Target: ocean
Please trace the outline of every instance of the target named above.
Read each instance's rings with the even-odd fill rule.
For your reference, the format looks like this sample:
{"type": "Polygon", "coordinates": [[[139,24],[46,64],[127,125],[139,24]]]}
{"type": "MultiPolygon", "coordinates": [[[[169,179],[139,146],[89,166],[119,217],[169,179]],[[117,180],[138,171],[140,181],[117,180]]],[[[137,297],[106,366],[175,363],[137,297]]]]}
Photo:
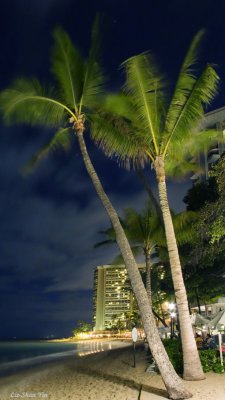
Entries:
{"type": "Polygon", "coordinates": [[[59,342],[37,341],[2,341],[0,344],[0,376],[5,376],[18,371],[19,370],[65,357],[72,356],[78,357],[93,353],[111,349],[111,343],[107,342],[83,342],[77,343],[65,342],[61,343],[59,342]]]}

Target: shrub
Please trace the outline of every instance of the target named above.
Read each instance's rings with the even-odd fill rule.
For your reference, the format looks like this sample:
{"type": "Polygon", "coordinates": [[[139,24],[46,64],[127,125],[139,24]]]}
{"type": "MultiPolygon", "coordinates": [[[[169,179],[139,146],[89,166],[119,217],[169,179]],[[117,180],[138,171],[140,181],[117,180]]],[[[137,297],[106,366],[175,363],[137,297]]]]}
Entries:
{"type": "MultiPolygon", "coordinates": [[[[216,350],[200,350],[199,353],[201,362],[203,369],[204,372],[207,372],[212,371],[216,373],[221,373],[223,372],[223,368],[221,365],[220,356],[219,358],[218,354],[216,350]]],[[[224,359],[224,369],[225,367],[225,357],[224,359]]]]}
{"type": "MultiPolygon", "coordinates": [[[[175,340],[166,339],[162,341],[164,345],[170,360],[174,368],[178,374],[183,374],[183,363],[182,348],[180,340],[174,339],[175,340]]],[[[216,373],[220,373],[224,372],[225,368],[225,355],[224,358],[224,369],[221,365],[220,358],[216,350],[199,350],[199,354],[204,373],[205,372],[212,371],[216,373]]]]}
{"type": "Polygon", "coordinates": [[[162,341],[164,345],[170,360],[175,370],[178,374],[182,374],[183,372],[183,361],[182,348],[180,340],[176,339],[170,340],[172,339],[166,339],[162,341]]]}

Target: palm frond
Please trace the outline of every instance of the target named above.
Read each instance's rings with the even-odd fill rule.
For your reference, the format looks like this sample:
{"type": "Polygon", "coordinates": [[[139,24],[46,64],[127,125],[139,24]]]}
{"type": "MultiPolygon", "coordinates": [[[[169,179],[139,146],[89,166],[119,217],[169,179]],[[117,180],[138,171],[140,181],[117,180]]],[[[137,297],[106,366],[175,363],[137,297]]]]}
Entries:
{"type": "Polygon", "coordinates": [[[137,174],[145,189],[148,194],[149,199],[153,212],[156,213],[156,214],[161,222],[163,222],[163,219],[161,210],[160,205],[154,193],[150,184],[150,180],[146,177],[143,171],[137,167],[136,170],[137,174]]]}
{"type": "Polygon", "coordinates": [[[191,211],[186,211],[173,215],[172,220],[173,218],[173,224],[175,232],[177,242],[179,246],[185,244],[189,243],[192,241],[196,234],[195,233],[194,225],[196,222],[198,218],[198,213],[191,211]]]}
{"type": "Polygon", "coordinates": [[[112,264],[115,265],[119,265],[124,264],[124,260],[121,254],[118,255],[113,259],[112,264]]]}
{"type": "Polygon", "coordinates": [[[156,247],[165,246],[166,244],[166,240],[164,226],[159,218],[159,217],[155,216],[153,220],[152,227],[152,229],[150,233],[151,237],[150,235],[151,242],[155,244],[156,247]]]}
{"type": "MultiPolygon", "coordinates": [[[[177,122],[179,118],[181,109],[186,101],[188,96],[194,85],[196,80],[194,76],[194,65],[197,61],[199,44],[201,43],[202,38],[204,34],[204,30],[200,30],[194,38],[192,42],[182,65],[174,91],[174,93],[168,109],[165,125],[165,131],[169,134],[173,129],[177,122]]],[[[162,148],[164,147],[162,142],[162,148]]],[[[165,142],[167,138],[163,141],[165,142]]]]}
{"type": "Polygon", "coordinates": [[[94,105],[97,106],[98,102],[99,95],[103,94],[103,90],[104,90],[103,86],[105,82],[105,77],[103,73],[99,64],[100,52],[100,43],[99,30],[100,18],[98,13],[93,24],[92,33],[91,48],[87,62],[85,64],[85,68],[84,79],[83,83],[82,94],[79,104],[79,112],[81,112],[83,106],[86,107],[90,107],[94,105]]]}
{"type": "Polygon", "coordinates": [[[124,166],[129,169],[132,166],[143,167],[148,161],[145,150],[146,146],[145,139],[140,137],[137,132],[133,131],[129,122],[124,119],[105,112],[102,112],[91,115],[90,120],[90,133],[92,138],[104,152],[108,157],[115,158],[124,166]]]}
{"type": "Polygon", "coordinates": [[[91,36],[91,45],[89,53],[89,58],[91,58],[98,61],[101,55],[101,44],[100,29],[100,25],[102,21],[102,19],[100,13],[98,12],[95,17],[92,27],[91,36]]]}
{"type": "MultiPolygon", "coordinates": [[[[182,146],[182,152],[184,156],[192,154],[193,156],[198,155],[203,152],[207,149],[211,148],[213,145],[224,141],[223,134],[218,130],[214,129],[210,129],[208,130],[200,131],[195,133],[187,138],[186,137],[185,146],[182,146]]],[[[180,152],[180,147],[179,150],[180,152]]]]}
{"type": "Polygon", "coordinates": [[[103,149],[107,156],[114,156],[119,160],[130,159],[132,164],[135,169],[138,168],[138,165],[143,166],[144,159],[147,159],[145,149],[148,148],[148,138],[141,132],[134,106],[129,96],[121,92],[117,94],[110,94],[105,97],[104,102],[101,106],[101,110],[99,110],[97,117],[93,116],[93,121],[98,121],[97,128],[93,127],[95,131],[94,136],[104,143],[103,149]],[[139,155],[141,156],[136,157],[137,151],[137,147],[139,147],[139,155]],[[135,167],[135,159],[139,161],[135,167]],[[102,129],[105,125],[105,129],[102,129]]]}
{"type": "Polygon", "coordinates": [[[166,174],[168,177],[172,177],[176,179],[182,178],[182,177],[186,176],[191,173],[202,172],[203,170],[202,166],[196,161],[198,160],[190,159],[183,159],[181,160],[179,154],[178,157],[174,156],[172,157],[166,158],[165,163],[165,170],[166,174]]]}
{"type": "Polygon", "coordinates": [[[110,93],[105,97],[103,107],[104,111],[105,111],[114,115],[116,115],[126,119],[128,121],[132,121],[132,124],[135,124],[138,128],[138,123],[134,119],[136,115],[135,110],[135,108],[130,97],[124,93],[122,92],[118,92],[120,93],[110,93]]]}
{"type": "Polygon", "coordinates": [[[124,220],[125,228],[128,240],[132,243],[139,243],[139,245],[147,250],[151,247],[156,245],[160,245],[165,243],[165,235],[163,226],[161,222],[160,216],[156,213],[149,200],[145,206],[142,212],[140,213],[135,210],[131,208],[126,208],[124,211],[125,216],[124,220]]]}
{"type": "Polygon", "coordinates": [[[53,91],[46,92],[37,80],[32,81],[23,79],[19,79],[12,84],[9,88],[1,92],[0,97],[0,107],[3,113],[3,117],[6,123],[26,123],[32,125],[39,125],[55,127],[63,123],[65,119],[65,112],[68,116],[73,114],[66,106],[58,101],[54,96],[53,91]]]}
{"type": "Polygon", "coordinates": [[[116,243],[116,236],[114,228],[111,225],[111,227],[98,233],[102,234],[107,237],[107,239],[103,241],[97,242],[94,246],[94,248],[97,248],[102,246],[103,245],[108,245],[116,243]]]}
{"type": "Polygon", "coordinates": [[[113,240],[109,239],[107,240],[101,241],[95,244],[94,247],[95,248],[97,248],[105,245],[107,246],[111,244],[115,244],[116,243],[116,239],[113,240]]]}
{"type": "Polygon", "coordinates": [[[125,229],[128,239],[131,243],[132,241],[136,242],[139,242],[143,244],[145,236],[144,227],[143,221],[140,214],[135,210],[131,208],[126,208],[124,211],[124,215],[125,229]]]}
{"type": "Polygon", "coordinates": [[[184,176],[191,172],[202,172],[202,167],[198,161],[199,154],[203,153],[207,149],[211,147],[221,141],[223,141],[223,137],[221,134],[221,132],[215,129],[207,130],[196,132],[187,136],[187,137],[174,140],[169,152],[165,160],[165,169],[168,176],[179,177],[184,176]]]}
{"type": "MultiPolygon", "coordinates": [[[[141,254],[143,254],[143,249],[139,246],[131,246],[131,249],[134,257],[136,257],[140,255],[141,254]]],[[[114,258],[112,263],[115,265],[120,265],[124,263],[124,260],[121,254],[118,255],[114,258]]]]}
{"type": "MultiPolygon", "coordinates": [[[[219,80],[219,78],[215,70],[211,65],[207,65],[203,71],[199,78],[192,77],[195,81],[189,89],[187,87],[183,92],[183,96],[173,107],[170,112],[171,116],[174,112],[176,123],[171,124],[172,130],[165,134],[167,137],[167,142],[164,143],[163,156],[165,157],[172,147],[170,145],[173,141],[177,142],[180,139],[185,140],[190,134],[194,134],[194,130],[198,125],[200,120],[204,114],[204,106],[208,105],[214,98],[217,92],[219,80]]],[[[166,132],[168,131],[169,125],[166,125],[166,132]]]]}
{"type": "Polygon", "coordinates": [[[159,247],[158,250],[158,254],[160,259],[162,263],[169,263],[169,259],[168,250],[166,246],[164,247],[159,247]]]}
{"type": "Polygon", "coordinates": [[[82,95],[83,84],[84,80],[85,68],[84,63],[78,49],[75,48],[66,32],[65,32],[60,28],[56,28],[53,33],[53,35],[55,42],[53,49],[52,56],[52,71],[56,79],[59,84],[59,87],[62,93],[62,96],[67,105],[73,109],[77,112],[79,103],[82,95]]]}
{"type": "Polygon", "coordinates": [[[141,127],[145,133],[149,136],[150,142],[150,148],[153,143],[155,153],[159,155],[159,147],[158,140],[162,125],[162,118],[164,115],[164,108],[162,90],[164,88],[165,84],[162,78],[157,71],[154,65],[152,58],[149,54],[145,53],[133,57],[127,60],[122,64],[126,70],[126,77],[125,90],[132,98],[141,127]]]}
{"type": "Polygon", "coordinates": [[[23,171],[24,173],[28,173],[32,171],[41,160],[49,155],[49,153],[56,151],[59,147],[66,151],[67,150],[71,147],[71,135],[70,128],[60,128],[55,134],[51,141],[46,145],[41,148],[32,158],[28,164],[24,167],[23,171]]]}
{"type": "Polygon", "coordinates": [[[193,211],[184,211],[177,214],[175,214],[172,216],[175,229],[177,229],[182,230],[184,227],[197,221],[198,215],[199,214],[193,211]]]}

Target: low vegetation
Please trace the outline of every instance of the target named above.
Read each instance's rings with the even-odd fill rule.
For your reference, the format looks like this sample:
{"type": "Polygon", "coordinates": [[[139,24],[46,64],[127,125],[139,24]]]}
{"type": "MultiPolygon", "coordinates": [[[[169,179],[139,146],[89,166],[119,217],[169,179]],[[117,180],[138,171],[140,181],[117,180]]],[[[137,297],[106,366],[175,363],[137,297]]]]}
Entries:
{"type": "MultiPolygon", "coordinates": [[[[178,340],[165,339],[163,342],[168,355],[172,364],[174,368],[178,374],[183,374],[183,362],[182,349],[180,341],[178,340]]],[[[217,350],[200,350],[199,353],[200,358],[203,370],[206,373],[212,371],[216,373],[223,373],[225,368],[221,365],[221,361],[217,350]]],[[[224,356],[224,367],[225,365],[225,354],[224,356]]]]}

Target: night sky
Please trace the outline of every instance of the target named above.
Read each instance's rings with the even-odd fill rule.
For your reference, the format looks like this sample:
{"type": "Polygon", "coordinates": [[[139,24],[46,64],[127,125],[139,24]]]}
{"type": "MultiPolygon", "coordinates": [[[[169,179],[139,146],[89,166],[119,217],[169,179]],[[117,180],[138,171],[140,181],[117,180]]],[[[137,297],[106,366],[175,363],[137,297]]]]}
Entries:
{"type": "MultiPolygon", "coordinates": [[[[76,142],[68,153],[57,152],[42,162],[32,174],[23,177],[22,169],[39,147],[48,141],[53,131],[25,126],[4,127],[0,120],[0,312],[0,338],[13,337],[23,337],[70,336],[78,318],[91,321],[93,272],[95,266],[110,263],[117,253],[116,247],[94,249],[94,244],[102,238],[99,231],[108,227],[109,223],[85,170],[76,142]]],[[[217,64],[220,77],[225,78],[225,6],[223,0],[147,0],[98,0],[84,0],[80,2],[73,0],[2,0],[0,18],[0,89],[5,88],[16,76],[38,77],[43,83],[51,80],[49,57],[52,44],[51,32],[55,26],[62,25],[85,56],[88,50],[91,25],[97,11],[104,13],[102,62],[109,78],[109,89],[118,89],[122,81],[118,66],[125,59],[143,51],[150,50],[155,54],[159,64],[172,80],[176,77],[181,62],[192,38],[199,29],[206,28],[207,32],[202,51],[202,59],[217,64]]],[[[107,160],[103,155],[87,138],[88,148],[94,164],[106,190],[120,214],[125,206],[132,206],[140,209],[148,198],[134,173],[122,170],[112,161],[107,160]]],[[[169,198],[172,206],[177,212],[185,208],[182,199],[190,185],[190,180],[182,182],[169,182],[169,198]]],[[[220,92],[212,108],[225,106],[223,82],[220,92]]]]}

